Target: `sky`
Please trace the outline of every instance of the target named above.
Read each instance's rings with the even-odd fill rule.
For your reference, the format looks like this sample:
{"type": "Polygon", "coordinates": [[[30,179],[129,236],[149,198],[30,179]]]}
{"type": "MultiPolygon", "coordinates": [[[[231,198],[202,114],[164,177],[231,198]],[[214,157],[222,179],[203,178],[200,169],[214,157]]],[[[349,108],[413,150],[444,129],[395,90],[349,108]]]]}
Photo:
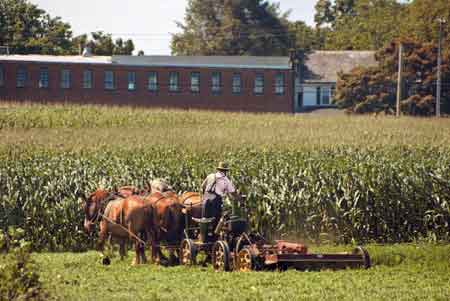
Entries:
{"type": "MultiPolygon", "coordinates": [[[[113,34],[114,39],[120,37],[127,39],[132,38],[135,44],[136,51],[142,50],[148,55],[170,55],[170,34],[180,31],[174,22],[184,20],[185,10],[188,0],[75,0],[31,0],[30,2],[47,11],[52,17],[59,16],[66,22],[71,24],[74,36],[100,30],[113,34]]],[[[317,0],[279,0],[282,11],[292,10],[290,20],[301,20],[311,25],[313,24],[314,7],[317,0]]]]}

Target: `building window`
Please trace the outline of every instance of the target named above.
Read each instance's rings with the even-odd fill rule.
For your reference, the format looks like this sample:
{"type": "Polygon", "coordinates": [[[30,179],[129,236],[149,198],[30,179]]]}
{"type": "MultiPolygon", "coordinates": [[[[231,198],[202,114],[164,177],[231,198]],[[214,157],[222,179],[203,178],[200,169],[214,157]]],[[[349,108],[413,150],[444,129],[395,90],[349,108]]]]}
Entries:
{"type": "Polygon", "coordinates": [[[0,87],[4,86],[4,81],[5,83],[4,76],[4,71],[2,66],[0,66],[0,87]]]}
{"type": "Polygon", "coordinates": [[[178,72],[170,72],[169,77],[169,91],[172,92],[178,92],[179,90],[179,76],[178,72]]]}
{"type": "Polygon", "coordinates": [[[304,107],[311,106],[316,106],[317,104],[317,88],[314,86],[303,86],[301,90],[302,92],[302,106],[306,106],[304,107]]]}
{"type": "Polygon", "coordinates": [[[239,73],[235,73],[234,75],[233,73],[232,84],[232,92],[235,94],[240,94],[241,92],[241,75],[239,73]]]}
{"type": "Polygon", "coordinates": [[[331,88],[329,87],[322,87],[321,90],[321,105],[329,105],[331,100],[331,88]]]}
{"type": "Polygon", "coordinates": [[[255,77],[254,88],[254,93],[257,94],[263,94],[264,92],[264,78],[263,74],[258,73],[255,77]]]}
{"type": "Polygon", "coordinates": [[[88,70],[84,70],[83,73],[83,88],[86,89],[91,89],[93,85],[92,86],[93,79],[93,75],[92,71],[88,70]]]}
{"type": "Polygon", "coordinates": [[[21,88],[25,87],[27,78],[27,71],[25,67],[19,67],[17,71],[16,78],[16,86],[17,88],[21,88]]]}
{"type": "Polygon", "coordinates": [[[113,71],[105,71],[104,76],[104,88],[108,90],[111,90],[115,88],[114,81],[114,75],[113,71]]]}
{"type": "Polygon", "coordinates": [[[66,69],[62,69],[64,70],[61,70],[61,88],[66,89],[70,88],[71,84],[71,75],[70,70],[66,69]]]}
{"type": "Polygon", "coordinates": [[[49,73],[48,68],[41,68],[39,74],[39,80],[38,84],[39,88],[48,88],[49,86],[49,73]]]}
{"type": "Polygon", "coordinates": [[[149,91],[158,91],[158,79],[157,72],[150,72],[148,75],[148,87],[149,91]]]}
{"type": "Polygon", "coordinates": [[[217,94],[219,94],[221,91],[221,73],[219,72],[214,72],[212,73],[211,84],[211,89],[212,93],[217,94]]]}
{"type": "Polygon", "coordinates": [[[199,93],[200,91],[200,73],[198,72],[192,72],[191,75],[191,92],[194,93],[199,93]]]}
{"type": "Polygon", "coordinates": [[[130,90],[131,91],[136,89],[136,73],[134,72],[128,72],[128,90],[130,90]]]}
{"type": "Polygon", "coordinates": [[[285,92],[285,83],[284,74],[282,73],[277,73],[275,79],[275,93],[278,95],[283,95],[285,92]]]}

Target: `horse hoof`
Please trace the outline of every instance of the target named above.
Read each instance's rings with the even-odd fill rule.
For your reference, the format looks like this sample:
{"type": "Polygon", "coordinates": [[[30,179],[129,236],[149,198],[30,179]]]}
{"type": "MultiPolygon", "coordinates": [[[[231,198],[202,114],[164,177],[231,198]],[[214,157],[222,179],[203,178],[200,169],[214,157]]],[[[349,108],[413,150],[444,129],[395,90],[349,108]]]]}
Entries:
{"type": "Polygon", "coordinates": [[[104,257],[102,260],[102,264],[105,265],[110,265],[111,263],[111,261],[109,257],[104,257]]]}

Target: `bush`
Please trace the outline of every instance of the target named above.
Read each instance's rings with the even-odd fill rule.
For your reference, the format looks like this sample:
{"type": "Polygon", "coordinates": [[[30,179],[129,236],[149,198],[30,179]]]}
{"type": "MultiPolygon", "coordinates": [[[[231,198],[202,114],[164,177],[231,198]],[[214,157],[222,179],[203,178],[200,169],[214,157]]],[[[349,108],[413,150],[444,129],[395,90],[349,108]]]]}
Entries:
{"type": "MultiPolygon", "coordinates": [[[[0,300],[46,300],[48,296],[46,292],[43,290],[42,285],[39,279],[38,268],[34,261],[31,259],[30,248],[29,244],[22,240],[18,241],[12,238],[14,248],[10,249],[8,254],[2,256],[6,257],[0,261],[5,263],[0,265],[0,300]]],[[[5,239],[6,235],[2,235],[3,239],[5,239]]]]}

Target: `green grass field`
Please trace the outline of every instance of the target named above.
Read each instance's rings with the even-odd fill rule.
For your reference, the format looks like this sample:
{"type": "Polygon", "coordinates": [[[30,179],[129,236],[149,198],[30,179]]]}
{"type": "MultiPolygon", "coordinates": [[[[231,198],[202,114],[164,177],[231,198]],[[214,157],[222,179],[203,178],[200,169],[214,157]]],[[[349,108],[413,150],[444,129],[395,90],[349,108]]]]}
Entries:
{"type": "MultiPolygon", "coordinates": [[[[210,268],[192,267],[172,267],[168,268],[151,265],[135,267],[130,265],[131,255],[123,262],[116,258],[110,266],[101,266],[99,254],[95,252],[81,253],[49,253],[35,254],[34,258],[41,265],[41,277],[47,290],[53,298],[63,300],[450,300],[450,245],[417,244],[406,245],[387,245],[383,246],[369,245],[368,249],[372,256],[374,267],[368,270],[350,270],[310,272],[302,272],[291,270],[285,272],[217,273],[210,268]]],[[[347,250],[343,247],[316,248],[316,250],[347,250]]]]}
{"type": "Polygon", "coordinates": [[[228,113],[87,106],[59,106],[0,104],[0,229],[20,228],[36,252],[32,255],[41,268],[41,279],[52,298],[63,300],[253,300],[257,299],[270,300],[450,300],[450,119],[332,116],[228,113]],[[236,185],[247,195],[251,226],[278,237],[283,235],[320,244],[319,252],[326,249],[341,250],[345,247],[325,247],[337,244],[366,243],[373,259],[374,269],[358,270],[308,272],[214,273],[211,268],[160,267],[152,265],[130,267],[131,256],[124,262],[114,261],[111,266],[100,266],[98,252],[70,253],[92,249],[94,239],[85,235],[82,229],[81,196],[102,185],[108,188],[129,184],[144,187],[147,181],[155,177],[166,177],[178,191],[197,190],[203,178],[222,160],[228,160],[233,167],[231,175],[236,185]]]}

